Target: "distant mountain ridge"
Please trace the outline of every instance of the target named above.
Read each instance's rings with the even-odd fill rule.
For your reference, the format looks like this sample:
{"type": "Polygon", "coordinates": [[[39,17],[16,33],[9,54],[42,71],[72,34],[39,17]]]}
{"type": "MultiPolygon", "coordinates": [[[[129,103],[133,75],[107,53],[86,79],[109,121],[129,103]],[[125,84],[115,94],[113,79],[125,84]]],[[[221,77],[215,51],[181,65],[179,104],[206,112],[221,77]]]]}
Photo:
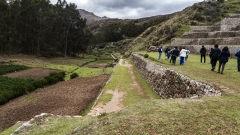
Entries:
{"type": "Polygon", "coordinates": [[[81,18],[86,18],[87,19],[87,23],[89,23],[101,20],[108,19],[106,16],[102,17],[96,16],[94,13],[86,11],[87,10],[82,9],[78,9],[79,12],[81,16],[81,18]]]}

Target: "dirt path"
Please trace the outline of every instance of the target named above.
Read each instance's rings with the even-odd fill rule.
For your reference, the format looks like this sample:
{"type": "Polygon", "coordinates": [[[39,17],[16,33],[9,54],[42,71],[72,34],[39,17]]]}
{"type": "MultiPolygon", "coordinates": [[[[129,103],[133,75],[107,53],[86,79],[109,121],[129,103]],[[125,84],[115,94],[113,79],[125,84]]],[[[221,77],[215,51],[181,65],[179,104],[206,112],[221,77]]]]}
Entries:
{"type": "MultiPolygon", "coordinates": [[[[96,105],[92,108],[88,115],[89,116],[97,116],[104,113],[108,113],[122,110],[124,107],[123,103],[122,102],[124,98],[124,96],[128,93],[120,92],[118,91],[119,85],[113,90],[107,90],[102,93],[105,94],[112,94],[112,96],[111,100],[104,105],[103,103],[97,101],[96,105]]],[[[120,59],[118,66],[123,66],[128,68],[128,71],[130,75],[132,80],[133,80],[132,85],[128,87],[135,87],[135,89],[137,89],[139,94],[143,94],[142,89],[136,80],[136,76],[135,78],[133,71],[133,68],[131,64],[127,63],[127,61],[123,62],[123,59],[120,59]]]]}

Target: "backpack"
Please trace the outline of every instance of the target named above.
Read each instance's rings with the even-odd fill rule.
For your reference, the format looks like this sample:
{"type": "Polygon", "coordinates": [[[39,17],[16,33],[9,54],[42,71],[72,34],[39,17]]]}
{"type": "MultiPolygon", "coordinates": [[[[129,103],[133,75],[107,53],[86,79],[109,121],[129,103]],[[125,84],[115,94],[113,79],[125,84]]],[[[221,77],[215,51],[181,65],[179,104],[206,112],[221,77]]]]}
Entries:
{"type": "Polygon", "coordinates": [[[158,50],[158,52],[162,53],[160,52],[162,52],[162,48],[160,47],[158,50]]]}
{"type": "Polygon", "coordinates": [[[219,49],[214,49],[212,50],[213,54],[212,52],[212,58],[218,58],[218,55],[220,51],[219,49]]]}

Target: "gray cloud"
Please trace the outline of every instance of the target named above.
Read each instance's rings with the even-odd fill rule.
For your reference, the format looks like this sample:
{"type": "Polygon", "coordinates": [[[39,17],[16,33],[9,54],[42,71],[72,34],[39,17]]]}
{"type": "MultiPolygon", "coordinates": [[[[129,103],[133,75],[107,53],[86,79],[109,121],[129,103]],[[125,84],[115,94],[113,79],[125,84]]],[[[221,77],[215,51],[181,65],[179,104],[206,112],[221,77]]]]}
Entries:
{"type": "MultiPolygon", "coordinates": [[[[79,9],[83,9],[93,13],[100,17],[105,16],[112,18],[127,19],[135,19],[145,17],[167,14],[183,10],[185,8],[194,4],[195,3],[204,1],[202,0],[162,0],[164,1],[156,0],[105,0],[67,0],[68,3],[75,3],[78,7],[79,9]]],[[[57,0],[51,0],[52,3],[56,3],[57,0]]]]}

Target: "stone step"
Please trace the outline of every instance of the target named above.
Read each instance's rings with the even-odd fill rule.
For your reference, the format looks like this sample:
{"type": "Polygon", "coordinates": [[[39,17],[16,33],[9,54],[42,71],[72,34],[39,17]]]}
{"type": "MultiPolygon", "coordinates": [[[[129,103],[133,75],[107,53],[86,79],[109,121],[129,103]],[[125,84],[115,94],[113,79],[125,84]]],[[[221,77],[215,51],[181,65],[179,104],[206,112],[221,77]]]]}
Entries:
{"type": "Polygon", "coordinates": [[[171,45],[212,45],[216,44],[223,45],[240,45],[240,37],[230,37],[228,38],[203,38],[187,39],[174,39],[171,43],[171,45]]]}
{"type": "Polygon", "coordinates": [[[240,18],[240,14],[230,14],[228,18],[240,18]]]}
{"type": "Polygon", "coordinates": [[[224,32],[220,31],[217,31],[213,32],[186,32],[180,37],[183,38],[223,38],[232,37],[236,37],[240,36],[240,31],[229,31],[225,32],[224,30],[224,32]]]}
{"type": "Polygon", "coordinates": [[[189,32],[207,32],[220,31],[221,29],[221,27],[219,26],[191,26],[189,32]]]}

